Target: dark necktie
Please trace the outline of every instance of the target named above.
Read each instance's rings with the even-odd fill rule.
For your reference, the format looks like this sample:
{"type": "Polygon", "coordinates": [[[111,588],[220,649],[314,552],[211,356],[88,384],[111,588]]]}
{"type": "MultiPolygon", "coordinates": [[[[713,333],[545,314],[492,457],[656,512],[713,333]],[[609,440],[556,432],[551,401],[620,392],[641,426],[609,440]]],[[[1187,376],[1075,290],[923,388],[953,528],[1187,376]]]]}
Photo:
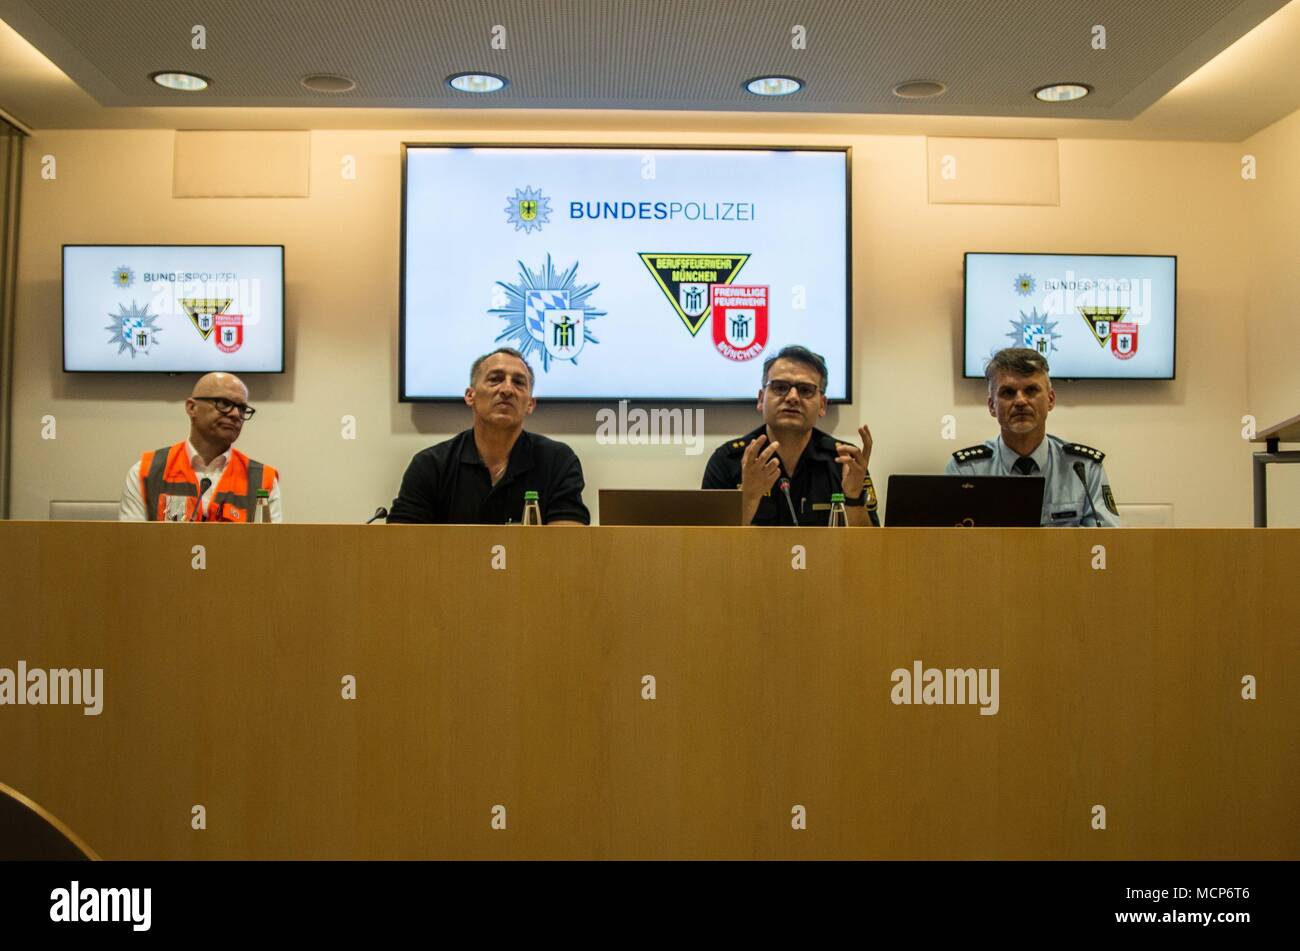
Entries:
{"type": "Polygon", "coordinates": [[[1022,475],[1029,475],[1036,471],[1038,467],[1036,462],[1030,457],[1026,456],[1022,456],[1017,458],[1012,468],[1018,473],[1022,475]]]}

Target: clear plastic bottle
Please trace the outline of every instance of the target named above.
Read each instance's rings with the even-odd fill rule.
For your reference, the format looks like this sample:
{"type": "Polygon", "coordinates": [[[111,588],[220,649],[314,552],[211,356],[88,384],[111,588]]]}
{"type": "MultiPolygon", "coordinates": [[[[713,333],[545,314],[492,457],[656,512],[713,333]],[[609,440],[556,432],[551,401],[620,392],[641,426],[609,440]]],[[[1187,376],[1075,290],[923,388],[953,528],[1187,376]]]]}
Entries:
{"type": "Polygon", "coordinates": [[[829,519],[829,527],[846,527],[848,524],[847,519],[847,515],[844,502],[845,496],[841,493],[833,493],[831,500],[831,505],[829,519]]]}
{"type": "Polygon", "coordinates": [[[269,491],[265,489],[258,489],[256,495],[257,500],[254,517],[254,523],[270,523],[271,519],[269,505],[269,491]]]}
{"type": "Polygon", "coordinates": [[[521,524],[526,525],[542,525],[538,492],[534,490],[527,490],[525,493],[525,501],[521,524]]]}

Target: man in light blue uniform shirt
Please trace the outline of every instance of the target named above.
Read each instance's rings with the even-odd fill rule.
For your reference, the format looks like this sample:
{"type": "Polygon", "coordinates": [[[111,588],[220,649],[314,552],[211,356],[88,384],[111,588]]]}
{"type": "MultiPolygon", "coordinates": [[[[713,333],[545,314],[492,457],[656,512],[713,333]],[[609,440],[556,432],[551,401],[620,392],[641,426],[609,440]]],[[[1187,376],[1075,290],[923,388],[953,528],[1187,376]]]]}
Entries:
{"type": "Polygon", "coordinates": [[[1002,429],[999,437],[953,453],[944,472],[950,475],[1019,475],[1043,477],[1045,481],[1041,525],[1119,527],[1119,513],[1102,463],[1105,453],[1081,444],[1067,442],[1046,432],[1047,417],[1056,402],[1046,359],[1034,349],[1008,348],[995,353],[984,370],[989,384],[988,408],[1002,429]]]}

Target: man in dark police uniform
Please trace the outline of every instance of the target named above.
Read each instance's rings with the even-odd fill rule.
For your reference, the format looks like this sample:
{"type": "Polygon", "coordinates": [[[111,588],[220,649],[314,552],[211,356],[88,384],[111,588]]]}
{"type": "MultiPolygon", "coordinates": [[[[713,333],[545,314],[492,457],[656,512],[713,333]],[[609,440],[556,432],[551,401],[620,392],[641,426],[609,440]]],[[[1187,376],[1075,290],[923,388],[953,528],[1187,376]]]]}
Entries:
{"type": "Polygon", "coordinates": [[[501,348],[474,361],[464,399],[473,412],[473,426],[452,438],[422,451],[411,460],[387,519],[388,523],[498,524],[521,521],[526,491],[537,491],[543,525],[589,525],[590,515],[582,500],[584,480],[579,459],[568,445],[523,430],[524,418],[535,410],[534,373],[519,350],[501,348]]]}
{"type": "Polygon", "coordinates": [[[849,525],[878,526],[876,496],[867,467],[873,444],[867,425],[858,428],[863,448],[841,442],[813,427],[817,419],[826,415],[827,368],[823,358],[802,346],[788,346],[765,361],[757,406],[765,421],[761,427],[714,450],[704,473],[702,488],[743,490],[742,524],[760,525],[827,525],[832,493],[843,493],[849,525]]]}

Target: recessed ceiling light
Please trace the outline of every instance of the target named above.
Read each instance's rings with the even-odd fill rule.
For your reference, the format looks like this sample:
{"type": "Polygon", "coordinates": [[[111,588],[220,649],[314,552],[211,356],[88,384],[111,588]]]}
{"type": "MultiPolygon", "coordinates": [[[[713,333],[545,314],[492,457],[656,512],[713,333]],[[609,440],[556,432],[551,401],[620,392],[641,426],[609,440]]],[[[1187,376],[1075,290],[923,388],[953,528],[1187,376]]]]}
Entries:
{"type": "Polygon", "coordinates": [[[946,85],[936,81],[921,80],[901,83],[895,86],[892,91],[895,96],[906,99],[918,99],[936,97],[946,92],[946,85]]]}
{"type": "Polygon", "coordinates": [[[750,93],[761,96],[782,96],[792,94],[799,91],[803,86],[802,81],[793,77],[773,76],[756,78],[747,82],[744,88],[750,93]]]}
{"type": "Polygon", "coordinates": [[[448,83],[452,88],[462,92],[473,93],[489,93],[501,90],[507,85],[507,80],[502,77],[491,74],[477,73],[463,73],[454,75],[448,79],[448,83]]]}
{"type": "Polygon", "coordinates": [[[304,77],[300,80],[301,85],[313,92],[330,93],[342,93],[350,91],[356,88],[356,82],[348,77],[332,74],[315,74],[304,77]]]}
{"type": "Polygon", "coordinates": [[[1035,92],[1035,97],[1044,102],[1067,102],[1082,99],[1092,91],[1091,87],[1083,84],[1071,83],[1049,85],[1037,88],[1035,92]]]}
{"type": "Polygon", "coordinates": [[[172,71],[162,71],[150,74],[150,78],[157,84],[165,88],[182,91],[200,91],[206,89],[210,83],[208,79],[197,74],[172,71]]]}

